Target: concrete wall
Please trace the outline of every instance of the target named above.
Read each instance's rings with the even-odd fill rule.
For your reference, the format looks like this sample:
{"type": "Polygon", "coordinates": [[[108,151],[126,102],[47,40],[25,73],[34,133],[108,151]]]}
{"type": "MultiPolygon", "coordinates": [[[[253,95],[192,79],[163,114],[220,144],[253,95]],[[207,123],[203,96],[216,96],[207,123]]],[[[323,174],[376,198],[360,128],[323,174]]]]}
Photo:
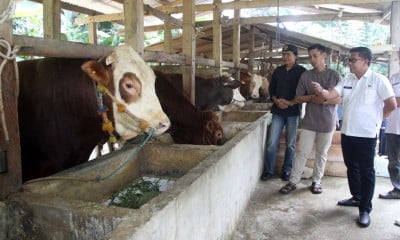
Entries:
{"type": "Polygon", "coordinates": [[[265,115],[245,128],[221,148],[205,159],[176,182],[175,186],[171,191],[164,193],[141,208],[148,214],[149,220],[138,224],[136,215],[126,216],[123,220],[108,238],[117,240],[122,239],[148,240],[169,239],[195,240],[216,239],[229,239],[240,216],[246,206],[259,178],[263,162],[263,155],[267,126],[267,121],[269,116],[265,115]]]}
{"type": "MultiPolygon", "coordinates": [[[[7,226],[4,230],[0,228],[0,234],[9,233],[8,239],[27,239],[31,240],[56,239],[77,239],[81,240],[104,239],[122,240],[127,239],[144,240],[158,239],[197,239],[201,240],[214,239],[229,239],[240,216],[246,206],[258,180],[262,167],[267,125],[271,116],[265,112],[233,112],[221,115],[223,125],[235,130],[228,134],[232,137],[221,146],[171,145],[151,145],[144,148],[136,159],[128,164],[115,175],[100,183],[80,181],[76,177],[93,179],[97,175],[104,176],[126,160],[131,151],[120,151],[107,158],[90,162],[58,174],[49,181],[38,181],[24,186],[23,191],[9,196],[5,210],[12,213],[7,221],[7,226]],[[101,199],[107,198],[106,194],[120,189],[126,181],[131,181],[138,175],[146,173],[165,174],[178,172],[179,177],[173,187],[150,201],[138,209],[128,209],[105,205],[101,199]]],[[[0,207],[0,221],[2,215],[0,207]]]]}

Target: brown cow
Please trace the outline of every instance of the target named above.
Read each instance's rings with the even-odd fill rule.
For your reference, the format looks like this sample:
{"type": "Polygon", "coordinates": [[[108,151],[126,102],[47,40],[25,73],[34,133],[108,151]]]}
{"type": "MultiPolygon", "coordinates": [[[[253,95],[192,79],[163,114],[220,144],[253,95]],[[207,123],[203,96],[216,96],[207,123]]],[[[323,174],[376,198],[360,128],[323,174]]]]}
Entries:
{"type": "Polygon", "coordinates": [[[221,145],[222,143],[223,132],[217,115],[211,111],[201,111],[197,109],[171,84],[166,76],[160,72],[156,72],[156,83],[155,81],[156,92],[160,100],[163,109],[170,119],[171,121],[171,127],[169,131],[173,140],[177,143],[186,143],[204,145],[212,144],[213,145],[221,145]]]}

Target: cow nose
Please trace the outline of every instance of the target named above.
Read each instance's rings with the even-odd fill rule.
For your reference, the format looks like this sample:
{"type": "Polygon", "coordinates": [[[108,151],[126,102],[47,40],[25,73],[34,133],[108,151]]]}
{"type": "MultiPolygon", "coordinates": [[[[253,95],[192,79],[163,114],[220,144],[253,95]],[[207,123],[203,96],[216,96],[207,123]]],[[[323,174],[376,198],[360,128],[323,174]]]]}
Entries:
{"type": "Polygon", "coordinates": [[[223,136],[223,135],[222,131],[218,130],[220,131],[216,131],[215,135],[216,139],[221,140],[223,136]]]}
{"type": "Polygon", "coordinates": [[[156,136],[160,135],[169,129],[170,125],[170,121],[168,119],[167,121],[161,122],[159,123],[157,128],[155,132],[155,135],[158,135],[156,136]]]}
{"type": "Polygon", "coordinates": [[[166,122],[161,122],[159,123],[159,127],[160,129],[164,129],[164,128],[168,129],[170,125],[170,122],[168,121],[166,122]]]}

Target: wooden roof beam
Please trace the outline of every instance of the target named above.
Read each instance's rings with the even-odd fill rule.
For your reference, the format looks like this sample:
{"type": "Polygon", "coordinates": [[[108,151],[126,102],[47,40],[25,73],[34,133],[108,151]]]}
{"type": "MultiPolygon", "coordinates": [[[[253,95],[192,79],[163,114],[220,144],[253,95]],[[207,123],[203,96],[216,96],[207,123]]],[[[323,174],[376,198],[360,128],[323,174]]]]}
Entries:
{"type": "MultiPolygon", "coordinates": [[[[77,18],[75,21],[76,24],[86,24],[96,22],[112,21],[123,20],[124,18],[124,14],[122,13],[116,13],[114,14],[102,14],[80,18],[77,18]]],[[[150,14],[164,21],[176,26],[180,28],[182,27],[182,21],[179,20],[154,8],[153,8],[146,4],[144,4],[144,10],[146,14],[150,14]]]]}
{"type": "MultiPolygon", "coordinates": [[[[281,22],[287,22],[294,21],[292,22],[309,21],[324,21],[339,20],[338,14],[315,14],[313,15],[294,15],[280,16],[281,22]]],[[[362,14],[343,14],[340,20],[355,20],[372,21],[376,19],[382,19],[382,14],[378,13],[362,14]]],[[[276,22],[276,16],[269,16],[267,17],[261,17],[241,18],[241,24],[245,25],[248,24],[273,23],[276,22]]],[[[156,31],[164,29],[164,25],[155,25],[151,26],[145,27],[145,32],[156,31]]],[[[201,27],[205,28],[212,25],[212,21],[200,21],[196,23],[196,27],[201,27]]],[[[226,27],[230,25],[232,20],[227,20],[222,26],[226,27]]]]}
{"type": "MultiPolygon", "coordinates": [[[[220,10],[235,9],[253,8],[268,7],[276,7],[277,5],[276,0],[254,0],[250,2],[246,1],[241,2],[237,1],[225,3],[207,4],[195,5],[195,11],[211,11],[216,8],[220,10]]],[[[361,3],[376,3],[378,0],[356,0],[352,1],[346,0],[321,0],[317,1],[313,0],[299,0],[295,1],[289,0],[279,0],[279,7],[294,6],[306,6],[310,5],[333,4],[353,4],[353,5],[361,3]]],[[[170,9],[166,9],[166,13],[172,14],[173,13],[182,13],[182,6],[177,6],[170,9]]],[[[379,3],[388,3],[394,0],[380,0],[379,3]]]]}

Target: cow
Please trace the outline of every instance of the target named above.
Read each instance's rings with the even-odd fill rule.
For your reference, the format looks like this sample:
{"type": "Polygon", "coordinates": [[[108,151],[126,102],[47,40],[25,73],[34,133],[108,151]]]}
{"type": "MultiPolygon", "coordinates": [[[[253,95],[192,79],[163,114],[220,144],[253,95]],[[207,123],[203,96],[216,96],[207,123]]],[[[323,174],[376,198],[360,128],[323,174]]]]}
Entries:
{"type": "MultiPolygon", "coordinates": [[[[219,77],[209,78],[205,78],[198,76],[195,77],[195,107],[200,110],[227,111],[234,109],[238,109],[243,107],[245,101],[244,97],[240,94],[239,90],[240,82],[236,80],[234,80],[231,76],[223,74],[223,75],[219,77]]],[[[164,74],[163,76],[168,79],[168,80],[179,92],[183,93],[183,78],[181,74],[164,74]]],[[[156,71],[156,75],[161,73],[160,71],[156,71]]]]}
{"type": "Polygon", "coordinates": [[[166,75],[156,70],[156,76],[155,86],[157,95],[160,100],[162,108],[171,120],[171,127],[169,130],[171,136],[175,143],[185,143],[201,145],[222,145],[223,132],[220,124],[218,116],[212,111],[202,111],[197,109],[184,97],[182,93],[171,84],[166,75]]]}
{"type": "Polygon", "coordinates": [[[131,47],[125,46],[115,47],[113,52],[102,62],[84,59],[47,58],[18,62],[20,86],[18,102],[18,108],[20,132],[22,175],[23,181],[47,176],[87,161],[92,150],[99,142],[107,140],[108,134],[102,130],[103,122],[98,112],[100,99],[96,97],[94,80],[103,84],[115,93],[115,99],[119,103],[113,102],[107,97],[104,98],[104,104],[108,109],[109,119],[114,122],[116,134],[126,141],[142,133],[155,129],[154,136],[162,135],[170,126],[170,120],[163,111],[155,91],[155,76],[153,71],[131,47]]]}
{"type": "Polygon", "coordinates": [[[268,79],[258,74],[247,72],[240,71],[240,83],[241,81],[240,92],[243,97],[248,100],[253,99],[258,99],[261,97],[266,97],[266,95],[270,95],[268,93],[268,88],[269,84],[268,79]]]}

